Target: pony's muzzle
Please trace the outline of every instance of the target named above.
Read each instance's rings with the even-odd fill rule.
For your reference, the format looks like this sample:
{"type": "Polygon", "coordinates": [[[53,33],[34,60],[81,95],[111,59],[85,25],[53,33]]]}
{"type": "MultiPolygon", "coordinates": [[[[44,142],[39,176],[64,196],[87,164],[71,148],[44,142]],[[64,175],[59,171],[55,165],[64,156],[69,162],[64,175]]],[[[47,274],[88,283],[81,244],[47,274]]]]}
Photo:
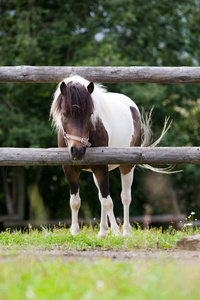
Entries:
{"type": "Polygon", "coordinates": [[[81,160],[84,156],[86,152],[86,146],[78,148],[79,147],[73,146],[72,146],[70,150],[72,159],[75,160],[81,160]]]}

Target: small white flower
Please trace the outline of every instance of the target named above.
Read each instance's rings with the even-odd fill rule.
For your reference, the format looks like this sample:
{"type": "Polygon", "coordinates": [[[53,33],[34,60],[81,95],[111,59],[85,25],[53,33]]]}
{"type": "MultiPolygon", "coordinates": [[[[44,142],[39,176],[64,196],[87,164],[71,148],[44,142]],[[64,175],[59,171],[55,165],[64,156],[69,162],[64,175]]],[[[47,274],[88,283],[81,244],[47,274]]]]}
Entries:
{"type": "Polygon", "coordinates": [[[191,223],[187,223],[187,226],[192,226],[194,224],[191,223]]]}
{"type": "Polygon", "coordinates": [[[103,280],[99,280],[97,281],[96,282],[96,287],[98,290],[102,290],[104,288],[104,284],[105,285],[103,280]]]}
{"type": "Polygon", "coordinates": [[[184,227],[190,226],[194,226],[193,225],[192,223],[188,223],[186,224],[185,222],[184,227]]]}
{"type": "Polygon", "coordinates": [[[35,296],[34,291],[32,286],[28,286],[27,289],[26,294],[26,298],[31,299],[33,299],[35,296]]]}

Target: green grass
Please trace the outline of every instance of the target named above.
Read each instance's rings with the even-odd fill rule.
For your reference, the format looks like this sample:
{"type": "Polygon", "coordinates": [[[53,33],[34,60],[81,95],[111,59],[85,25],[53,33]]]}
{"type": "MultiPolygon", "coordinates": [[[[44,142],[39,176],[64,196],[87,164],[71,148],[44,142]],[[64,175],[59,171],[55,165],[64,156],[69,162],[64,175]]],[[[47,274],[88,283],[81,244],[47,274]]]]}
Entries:
{"type": "MultiPolygon", "coordinates": [[[[160,229],[141,230],[141,229],[133,229],[129,237],[115,237],[109,234],[107,239],[97,239],[97,229],[89,228],[84,227],[76,237],[72,237],[69,230],[65,228],[54,228],[53,230],[45,229],[40,231],[29,229],[29,233],[18,231],[13,232],[7,231],[0,233],[0,294],[2,300],[41,299],[57,299],[61,300],[76,299],[135,299],[151,299],[155,300],[160,299],[172,300],[187,299],[199,299],[200,265],[200,258],[181,261],[167,257],[165,254],[165,249],[174,249],[177,241],[182,237],[193,233],[192,229],[184,231],[176,231],[170,228],[164,232],[160,229]],[[122,262],[115,262],[110,259],[101,258],[95,260],[70,258],[72,259],[68,260],[64,256],[54,257],[38,251],[34,254],[31,254],[35,251],[28,251],[24,252],[23,250],[47,250],[56,249],[58,254],[60,249],[65,251],[70,250],[115,250],[138,251],[142,250],[153,251],[159,249],[163,250],[163,255],[159,255],[156,259],[135,259],[122,262]]],[[[195,233],[199,233],[198,229],[195,233]]]]}
{"type": "Polygon", "coordinates": [[[189,265],[176,262],[163,260],[153,261],[144,261],[120,262],[114,263],[106,259],[102,259],[95,262],[77,261],[70,261],[64,263],[62,259],[53,259],[38,257],[20,256],[7,262],[0,262],[0,287],[1,299],[5,300],[38,299],[59,300],[74,299],[148,299],[171,299],[175,300],[186,299],[199,299],[200,263],[189,265]]]}
{"type": "Polygon", "coordinates": [[[164,232],[162,229],[151,229],[141,230],[140,228],[132,230],[131,234],[127,237],[120,236],[116,237],[109,233],[107,239],[99,239],[97,236],[98,232],[97,228],[93,229],[92,227],[83,227],[79,234],[75,237],[72,236],[69,229],[56,227],[52,230],[43,228],[43,230],[29,229],[29,232],[24,232],[18,231],[10,232],[10,230],[0,233],[0,249],[12,250],[33,249],[45,249],[78,250],[100,249],[105,250],[105,249],[120,250],[145,249],[158,249],[156,248],[165,249],[174,247],[179,239],[184,236],[189,234],[193,234],[192,230],[182,231],[176,231],[170,228],[164,232]]]}

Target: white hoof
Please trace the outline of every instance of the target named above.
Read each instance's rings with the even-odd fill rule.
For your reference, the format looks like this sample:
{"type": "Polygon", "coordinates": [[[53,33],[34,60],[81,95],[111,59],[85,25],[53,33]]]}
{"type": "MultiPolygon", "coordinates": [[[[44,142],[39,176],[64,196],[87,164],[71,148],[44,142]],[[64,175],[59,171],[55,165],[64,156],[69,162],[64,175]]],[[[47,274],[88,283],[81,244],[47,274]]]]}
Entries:
{"type": "Polygon", "coordinates": [[[72,225],[70,231],[71,229],[71,233],[74,237],[75,236],[79,233],[79,225],[72,225]]]}
{"type": "Polygon", "coordinates": [[[100,230],[98,234],[98,238],[106,238],[107,236],[107,231],[103,230],[100,230]]]}
{"type": "Polygon", "coordinates": [[[129,225],[128,227],[123,227],[123,236],[127,236],[131,234],[131,229],[133,228],[129,225]]]}
{"type": "Polygon", "coordinates": [[[130,235],[130,230],[124,230],[123,232],[123,236],[126,237],[126,236],[130,235]]]}
{"type": "Polygon", "coordinates": [[[113,235],[115,236],[119,236],[120,234],[119,227],[116,228],[112,229],[111,230],[113,235]]]}

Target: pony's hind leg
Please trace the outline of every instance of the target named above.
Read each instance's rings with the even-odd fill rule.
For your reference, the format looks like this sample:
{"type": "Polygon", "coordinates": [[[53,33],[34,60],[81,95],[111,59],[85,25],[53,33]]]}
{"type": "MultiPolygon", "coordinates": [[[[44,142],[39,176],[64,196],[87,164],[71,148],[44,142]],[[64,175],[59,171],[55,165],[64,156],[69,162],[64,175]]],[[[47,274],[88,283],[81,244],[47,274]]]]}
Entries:
{"type": "Polygon", "coordinates": [[[71,232],[73,236],[77,235],[79,231],[78,214],[79,209],[81,204],[81,200],[79,194],[79,190],[78,181],[80,173],[80,170],[75,167],[69,167],[63,166],[63,169],[67,180],[69,185],[70,191],[70,204],[72,217],[71,232]]]}
{"type": "Polygon", "coordinates": [[[96,167],[93,167],[92,170],[95,176],[94,175],[94,180],[98,188],[99,192],[99,197],[101,204],[101,213],[100,230],[98,236],[99,237],[106,237],[107,235],[108,228],[107,217],[109,217],[110,222],[111,226],[111,230],[115,235],[119,235],[119,228],[116,222],[113,211],[113,202],[110,196],[109,191],[108,167],[106,166],[100,166],[96,167]]]}
{"type": "Polygon", "coordinates": [[[120,165],[121,178],[122,186],[121,199],[123,204],[124,210],[124,218],[123,231],[123,235],[126,236],[129,232],[131,228],[131,226],[129,220],[129,208],[131,201],[131,188],[133,180],[134,168],[133,166],[120,165]]]}

